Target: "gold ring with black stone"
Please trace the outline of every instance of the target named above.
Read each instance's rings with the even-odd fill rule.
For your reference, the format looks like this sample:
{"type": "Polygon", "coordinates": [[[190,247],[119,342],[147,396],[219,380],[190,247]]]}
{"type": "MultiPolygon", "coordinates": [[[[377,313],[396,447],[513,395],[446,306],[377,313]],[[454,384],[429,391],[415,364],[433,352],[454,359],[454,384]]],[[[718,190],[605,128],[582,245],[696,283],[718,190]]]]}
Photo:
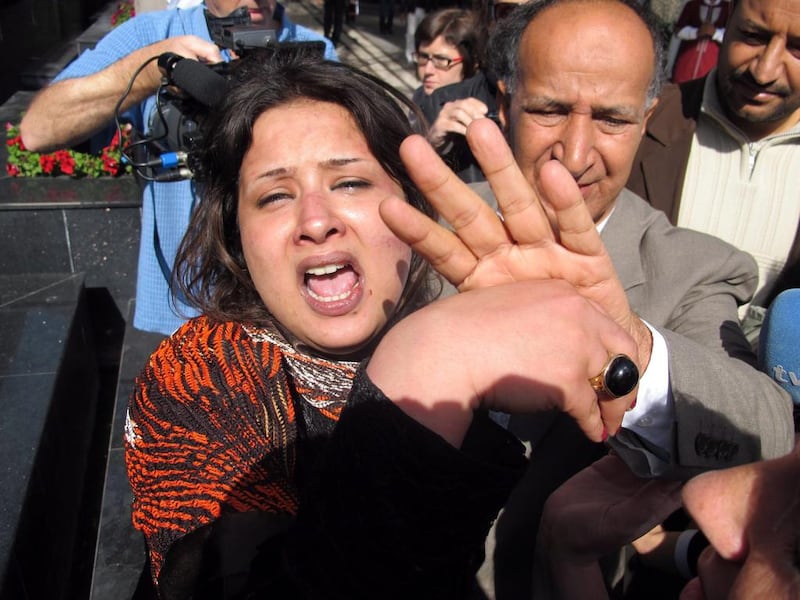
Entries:
{"type": "Polygon", "coordinates": [[[639,380],[639,371],[635,363],[626,354],[618,354],[611,356],[599,374],[589,379],[589,383],[596,392],[601,392],[612,398],[616,398],[627,395],[635,388],[639,380]]]}

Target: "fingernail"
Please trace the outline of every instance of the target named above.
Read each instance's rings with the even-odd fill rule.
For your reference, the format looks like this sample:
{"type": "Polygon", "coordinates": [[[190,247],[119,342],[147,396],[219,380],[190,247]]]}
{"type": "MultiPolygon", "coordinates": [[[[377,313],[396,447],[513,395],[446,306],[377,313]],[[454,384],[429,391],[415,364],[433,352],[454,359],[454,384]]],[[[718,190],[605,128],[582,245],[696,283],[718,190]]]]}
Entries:
{"type": "Polygon", "coordinates": [[[602,441],[604,442],[609,438],[608,433],[605,427],[604,426],[602,433],[602,441]]]}
{"type": "Polygon", "coordinates": [[[631,411],[632,410],[636,407],[637,401],[638,400],[634,399],[627,410],[627,411],[631,411]]]}

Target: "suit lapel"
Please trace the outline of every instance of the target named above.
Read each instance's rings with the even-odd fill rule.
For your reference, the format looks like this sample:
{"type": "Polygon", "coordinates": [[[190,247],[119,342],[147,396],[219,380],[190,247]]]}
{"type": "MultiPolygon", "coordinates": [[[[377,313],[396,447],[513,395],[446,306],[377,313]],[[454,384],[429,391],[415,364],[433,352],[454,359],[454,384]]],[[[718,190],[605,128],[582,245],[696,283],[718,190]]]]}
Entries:
{"type": "Polygon", "coordinates": [[[641,256],[634,250],[639,248],[644,229],[644,224],[641,216],[636,209],[635,195],[624,188],[617,199],[614,210],[602,232],[601,237],[608,252],[620,280],[626,292],[645,283],[647,278],[641,263],[641,256]]]}

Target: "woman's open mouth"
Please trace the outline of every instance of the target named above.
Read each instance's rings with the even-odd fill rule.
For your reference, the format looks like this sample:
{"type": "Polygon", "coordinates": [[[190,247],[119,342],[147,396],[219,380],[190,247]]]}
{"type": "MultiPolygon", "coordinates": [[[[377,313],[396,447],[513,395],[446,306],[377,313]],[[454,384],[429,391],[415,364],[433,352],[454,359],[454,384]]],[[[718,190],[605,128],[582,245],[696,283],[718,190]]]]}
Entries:
{"type": "Polygon", "coordinates": [[[304,276],[304,284],[307,300],[314,310],[326,315],[335,316],[347,313],[360,301],[362,293],[361,277],[350,263],[334,263],[306,269],[304,276]]]}

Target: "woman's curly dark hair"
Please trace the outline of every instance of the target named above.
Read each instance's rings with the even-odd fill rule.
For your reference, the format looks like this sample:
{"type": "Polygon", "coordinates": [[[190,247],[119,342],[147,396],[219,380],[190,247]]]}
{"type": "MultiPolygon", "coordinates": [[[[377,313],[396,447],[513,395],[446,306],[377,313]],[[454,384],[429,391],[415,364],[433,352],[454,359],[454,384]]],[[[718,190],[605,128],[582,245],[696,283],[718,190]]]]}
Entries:
{"type": "MultiPolygon", "coordinates": [[[[415,106],[400,93],[376,78],[344,64],[327,61],[301,53],[261,55],[255,52],[241,60],[232,73],[233,89],[203,124],[204,140],[193,164],[200,187],[200,200],[178,251],[172,285],[173,295],[181,294],[186,302],[214,320],[262,323],[271,317],[245,266],[237,220],[239,170],[245,154],[251,146],[254,123],[267,110],[300,99],[308,99],[336,104],[348,110],[364,136],[371,151],[383,168],[402,188],[408,203],[434,218],[434,211],[411,181],[399,157],[399,144],[413,131],[407,115],[415,106]]],[[[426,262],[414,253],[405,288],[390,323],[430,301],[436,294],[436,283],[426,262]]]]}

